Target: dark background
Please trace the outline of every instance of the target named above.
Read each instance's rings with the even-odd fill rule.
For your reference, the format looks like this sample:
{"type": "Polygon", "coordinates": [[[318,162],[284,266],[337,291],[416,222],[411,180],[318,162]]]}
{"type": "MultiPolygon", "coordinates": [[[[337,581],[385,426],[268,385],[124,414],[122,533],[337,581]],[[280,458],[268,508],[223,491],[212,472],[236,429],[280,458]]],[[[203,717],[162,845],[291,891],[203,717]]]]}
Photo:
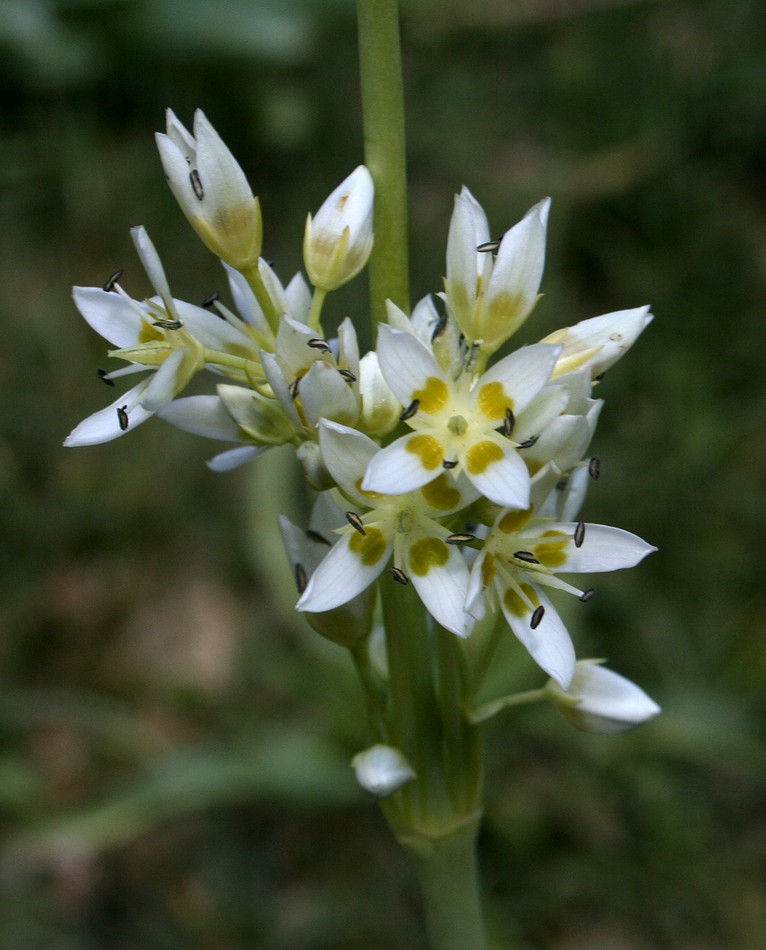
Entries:
{"type": "MultiPolygon", "coordinates": [[[[224,283],[219,264],[196,240],[164,183],[152,137],[170,105],[186,124],[201,106],[236,155],[263,203],[265,251],[285,281],[300,267],[303,220],[362,157],[353,4],[339,0],[4,0],[0,7],[0,559],[0,815],[6,833],[0,853],[0,946],[13,950],[185,950],[386,950],[424,945],[414,878],[375,808],[356,787],[347,762],[364,743],[360,697],[345,654],[314,636],[292,612],[293,589],[274,528],[275,511],[299,509],[289,456],[276,452],[240,472],[215,476],[203,464],[220,446],[189,437],[156,420],[110,445],[65,451],[60,442],[77,421],[115,398],[94,378],[106,346],[82,321],[69,298],[71,284],[99,285],[119,266],[134,297],[150,292],[129,238],[128,227],[144,223],[159,249],[176,296],[198,302],[224,283]]],[[[633,530],[661,549],[636,570],[598,578],[599,598],[570,616],[580,656],[603,656],[663,704],[663,716],[626,737],[583,737],[545,706],[506,713],[486,728],[490,778],[481,859],[493,948],[745,950],[761,945],[766,922],[764,539],[766,535],[766,390],[764,386],[766,251],[766,14],[757,0],[568,0],[412,3],[403,8],[414,298],[440,289],[453,193],[468,184],[500,234],[546,193],[553,197],[544,296],[523,334],[529,340],[598,313],[651,303],[657,320],[601,385],[606,405],[593,447],[603,463],[584,515],[633,530]]],[[[363,278],[329,299],[326,314],[367,321],[363,278]]]]}

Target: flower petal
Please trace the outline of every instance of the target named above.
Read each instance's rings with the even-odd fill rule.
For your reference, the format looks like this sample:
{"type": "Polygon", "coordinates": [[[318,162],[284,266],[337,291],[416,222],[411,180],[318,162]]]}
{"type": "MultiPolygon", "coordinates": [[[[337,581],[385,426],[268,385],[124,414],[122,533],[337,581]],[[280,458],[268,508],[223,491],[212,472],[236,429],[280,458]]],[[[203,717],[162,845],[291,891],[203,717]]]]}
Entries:
{"type": "Polygon", "coordinates": [[[362,484],[362,490],[398,495],[423,487],[441,474],[445,451],[441,440],[433,433],[419,432],[403,436],[378,452],[371,461],[362,484]]]}
{"type": "Polygon", "coordinates": [[[118,348],[135,346],[139,341],[139,336],[145,321],[145,309],[143,305],[127,299],[120,294],[113,292],[107,292],[97,287],[74,287],[72,292],[75,304],[83,317],[90,326],[105,339],[118,348]]]}
{"type": "Polygon", "coordinates": [[[233,470],[247,463],[257,455],[271,446],[240,446],[218,454],[206,462],[207,467],[216,472],[225,472],[233,470]]]}
{"type": "Polygon", "coordinates": [[[365,525],[365,536],[354,529],[349,529],[334,546],[313,574],[303,594],[295,608],[302,611],[322,612],[342,605],[366,589],[382,572],[391,555],[393,541],[376,525],[365,525]]]}
{"type": "MultiPolygon", "coordinates": [[[[578,548],[571,544],[566,547],[566,562],[556,570],[575,573],[604,572],[632,567],[639,563],[643,558],[658,549],[632,533],[618,528],[594,524],[586,524],[582,546],[578,548]]],[[[576,523],[554,523],[549,526],[549,531],[560,531],[571,536],[575,532],[576,523]]]]}
{"type": "Polygon", "coordinates": [[[428,347],[410,332],[393,329],[385,324],[379,324],[377,351],[381,370],[389,387],[404,406],[409,406],[415,398],[420,398],[420,412],[432,413],[442,408],[445,395],[451,393],[451,384],[428,347]],[[426,399],[423,393],[430,393],[432,398],[426,399]]]}
{"type": "Polygon", "coordinates": [[[364,507],[370,507],[371,502],[361,491],[360,485],[370,461],[378,450],[378,446],[364,434],[352,428],[327,420],[321,420],[319,424],[319,443],[325,465],[341,489],[351,498],[364,507]]]}
{"type": "Polygon", "coordinates": [[[508,440],[493,432],[484,433],[480,441],[475,442],[459,454],[459,460],[466,475],[476,488],[492,502],[506,507],[523,509],[529,507],[530,497],[530,478],[529,471],[514,447],[508,440]]]}
{"type": "Polygon", "coordinates": [[[569,686],[575,671],[575,651],[569,634],[553,604],[537,586],[525,584],[526,592],[534,606],[524,603],[510,586],[500,592],[500,601],[503,612],[514,633],[540,667],[565,690],[569,686]],[[542,619],[533,630],[530,621],[537,606],[545,609],[542,619]]]}
{"type": "MultiPolygon", "coordinates": [[[[483,374],[472,395],[473,401],[478,410],[487,403],[483,396],[487,391],[486,387],[496,383],[500,384],[506,396],[510,398],[510,406],[515,414],[523,412],[548,382],[560,351],[558,347],[545,344],[536,344],[523,347],[502,359],[483,374]]],[[[498,407],[503,400],[493,400],[498,407]]],[[[502,419],[502,414],[495,418],[502,419]]]]}
{"type": "Polygon", "coordinates": [[[158,413],[161,418],[180,429],[203,437],[227,441],[237,442],[241,440],[241,430],[224,406],[219,396],[207,395],[199,395],[176,399],[158,413]]]}
{"type": "Polygon", "coordinates": [[[338,372],[337,368],[322,360],[316,360],[300,382],[300,398],[307,424],[310,429],[314,429],[322,416],[345,424],[354,424],[358,415],[358,403],[354,391],[344,377],[338,372]]]}
{"type": "Polygon", "coordinates": [[[103,443],[119,437],[134,429],[154,414],[141,406],[139,401],[147,387],[147,380],[143,380],[141,383],[124,393],[108,406],[86,418],[75,427],[63,443],[65,447],[77,447],[103,443]],[[126,415],[128,426],[124,425],[126,415]]]}
{"type": "Polygon", "coordinates": [[[545,689],[549,697],[572,724],[584,731],[602,734],[618,734],[633,728],[658,714],[661,708],[642,690],[635,684],[616,673],[601,666],[600,661],[586,660],[577,662],[574,676],[567,690],[562,690],[551,681],[545,689]]]}
{"type": "Polygon", "coordinates": [[[405,570],[429,612],[440,625],[462,638],[466,638],[471,632],[474,620],[464,608],[468,588],[469,572],[465,561],[457,546],[447,544],[445,539],[449,532],[444,531],[444,537],[422,535],[408,544],[405,556],[405,570]]]}

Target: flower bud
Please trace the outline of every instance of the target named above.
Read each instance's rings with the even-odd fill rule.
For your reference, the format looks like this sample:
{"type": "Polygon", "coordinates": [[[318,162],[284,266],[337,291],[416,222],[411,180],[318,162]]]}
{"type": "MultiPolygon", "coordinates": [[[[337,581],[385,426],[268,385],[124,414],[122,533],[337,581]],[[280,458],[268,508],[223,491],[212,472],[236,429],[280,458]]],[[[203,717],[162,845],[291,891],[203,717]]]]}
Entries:
{"type": "Polygon", "coordinates": [[[262,221],[258,199],[254,197],[243,171],[201,110],[195,111],[194,136],[190,135],[172,111],[167,110],[167,134],[157,133],[156,140],[162,163],[171,189],[183,212],[205,245],[227,264],[239,269],[258,263],[262,242],[262,221]]]}
{"type": "Polygon", "coordinates": [[[366,264],[372,248],[373,239],[372,228],[374,187],[371,175],[365,166],[360,165],[330,195],[313,218],[308,214],[304,238],[304,263],[312,286],[327,292],[338,288],[356,276],[366,264]]]}
{"type": "Polygon", "coordinates": [[[355,755],[351,763],[356,773],[357,780],[362,787],[377,798],[387,798],[393,794],[414,778],[416,774],[405,756],[396,748],[381,744],[377,744],[355,755]]]}
{"type": "Polygon", "coordinates": [[[658,714],[661,708],[642,690],[632,682],[600,665],[604,661],[596,660],[577,661],[574,676],[566,692],[550,679],[545,688],[548,697],[575,727],[587,732],[605,734],[616,734],[630,730],[658,714]]]}

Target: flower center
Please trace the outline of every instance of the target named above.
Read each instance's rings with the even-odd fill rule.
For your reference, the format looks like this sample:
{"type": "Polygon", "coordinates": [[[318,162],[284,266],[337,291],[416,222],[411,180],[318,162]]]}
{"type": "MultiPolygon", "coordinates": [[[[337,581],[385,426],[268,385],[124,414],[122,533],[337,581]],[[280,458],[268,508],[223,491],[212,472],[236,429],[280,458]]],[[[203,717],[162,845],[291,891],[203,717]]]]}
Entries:
{"type": "Polygon", "coordinates": [[[455,415],[450,418],[447,424],[447,427],[452,434],[458,436],[464,435],[468,426],[467,420],[461,415],[455,415]]]}

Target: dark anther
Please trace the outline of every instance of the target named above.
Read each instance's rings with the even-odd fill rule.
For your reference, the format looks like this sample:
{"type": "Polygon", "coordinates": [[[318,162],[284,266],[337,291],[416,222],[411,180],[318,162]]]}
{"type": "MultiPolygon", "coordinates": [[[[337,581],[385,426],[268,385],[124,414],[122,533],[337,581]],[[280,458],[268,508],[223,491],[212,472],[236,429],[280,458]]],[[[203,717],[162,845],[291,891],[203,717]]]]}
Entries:
{"type": "Polygon", "coordinates": [[[293,401],[298,397],[299,392],[300,382],[303,376],[299,376],[290,384],[288,392],[290,396],[293,401]]]}
{"type": "Polygon", "coordinates": [[[579,599],[581,602],[585,603],[589,601],[594,597],[596,593],[595,589],[592,588],[587,590],[582,593],[579,599]]]}
{"type": "Polygon", "coordinates": [[[114,381],[108,377],[106,371],[102,369],[98,369],[97,374],[98,378],[102,380],[106,384],[111,387],[114,387],[115,385],[114,381]]]}
{"type": "Polygon", "coordinates": [[[318,338],[313,338],[308,341],[307,345],[312,348],[316,349],[322,352],[330,352],[330,348],[328,344],[324,339],[318,338]]]}
{"type": "Polygon", "coordinates": [[[129,419],[127,411],[127,405],[125,405],[117,408],[117,413],[119,426],[122,431],[127,430],[129,423],[129,419]]]}
{"type": "Polygon", "coordinates": [[[340,369],[339,374],[343,377],[346,382],[351,383],[356,382],[357,378],[350,370],[346,369],[340,369]]]}
{"type": "Polygon", "coordinates": [[[362,535],[367,535],[361,518],[358,513],[351,511],[347,511],[345,516],[349,524],[362,535]]]}
{"type": "Polygon", "coordinates": [[[202,301],[201,306],[204,308],[209,308],[220,299],[221,296],[220,291],[216,290],[211,293],[202,301]]]}
{"type": "Polygon", "coordinates": [[[513,557],[524,562],[532,564],[539,564],[540,562],[534,555],[532,552],[522,550],[514,553],[513,557]]]}
{"type": "Polygon", "coordinates": [[[407,585],[409,583],[409,579],[405,573],[399,568],[395,567],[391,567],[389,570],[393,578],[399,583],[403,585],[407,585]]]}
{"type": "Polygon", "coordinates": [[[523,442],[519,444],[518,449],[526,449],[534,446],[540,437],[539,435],[534,435],[528,439],[523,442]]]}
{"type": "Polygon", "coordinates": [[[544,606],[540,605],[534,611],[530,619],[530,626],[533,630],[537,628],[541,622],[543,618],[545,611],[544,606]]]}
{"type": "Polygon", "coordinates": [[[201,201],[204,197],[204,191],[198,170],[194,169],[189,174],[191,184],[196,197],[201,201]]]}
{"type": "Polygon", "coordinates": [[[443,460],[442,465],[444,469],[449,470],[454,469],[458,464],[458,460],[443,460]]]}
{"type": "Polygon", "coordinates": [[[585,537],[585,522],[581,520],[577,524],[574,533],[574,543],[576,548],[581,548],[585,537]]]}
{"type": "Polygon", "coordinates": [[[590,477],[594,480],[598,480],[600,473],[600,458],[593,456],[595,457],[590,458],[588,465],[588,473],[590,477]]]}
{"type": "Polygon", "coordinates": [[[477,246],[476,250],[480,253],[490,252],[495,253],[499,248],[502,239],[498,239],[485,242],[477,246]]]}
{"type": "Polygon", "coordinates": [[[470,533],[454,533],[446,538],[446,543],[456,545],[467,544],[477,539],[476,536],[470,533]]]}
{"type": "Polygon", "coordinates": [[[159,328],[169,330],[177,330],[181,328],[183,324],[180,320],[173,320],[159,319],[161,320],[154,321],[152,325],[159,328]]]}
{"type": "Polygon", "coordinates": [[[515,415],[510,407],[506,409],[503,424],[503,431],[505,435],[509,437],[512,435],[515,424],[515,415]]]}
{"type": "Polygon", "coordinates": [[[399,417],[400,421],[405,421],[413,417],[418,411],[420,404],[420,399],[414,399],[407,408],[403,410],[399,417]]]}
{"type": "Polygon", "coordinates": [[[113,291],[117,283],[122,275],[124,271],[121,269],[114,272],[106,281],[103,286],[103,290],[107,292],[113,291]]]}

